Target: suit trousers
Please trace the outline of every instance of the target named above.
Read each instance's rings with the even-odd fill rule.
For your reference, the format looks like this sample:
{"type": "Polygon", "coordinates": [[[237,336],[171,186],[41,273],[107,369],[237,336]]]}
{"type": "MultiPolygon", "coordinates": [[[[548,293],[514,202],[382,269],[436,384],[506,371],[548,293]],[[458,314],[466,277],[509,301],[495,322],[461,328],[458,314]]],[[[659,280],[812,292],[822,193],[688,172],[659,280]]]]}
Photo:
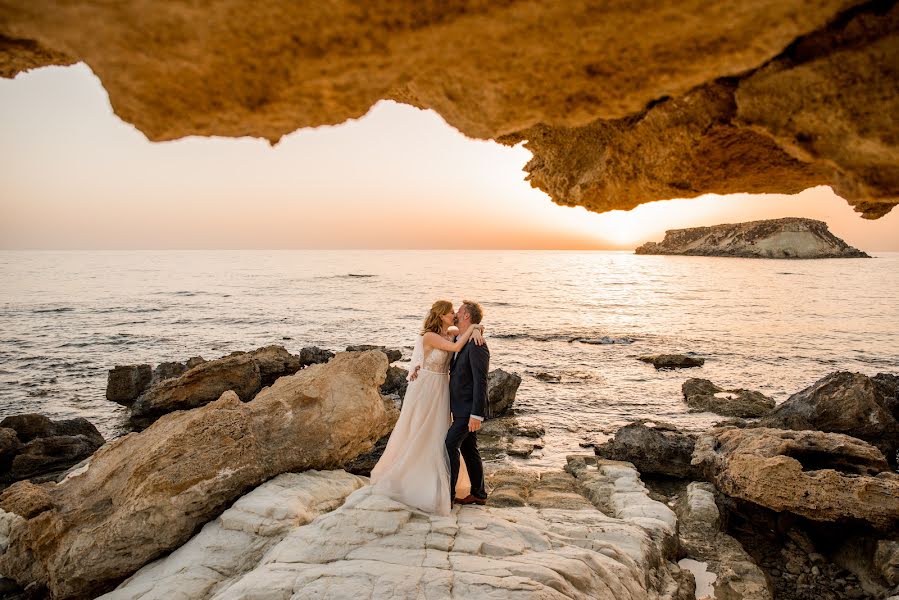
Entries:
{"type": "Polygon", "coordinates": [[[468,418],[459,418],[454,416],[446,438],[446,447],[450,462],[450,491],[454,490],[459,476],[460,463],[459,454],[464,458],[471,484],[471,494],[480,498],[487,499],[482,460],[477,445],[477,432],[469,432],[468,428],[469,422],[468,418]]]}

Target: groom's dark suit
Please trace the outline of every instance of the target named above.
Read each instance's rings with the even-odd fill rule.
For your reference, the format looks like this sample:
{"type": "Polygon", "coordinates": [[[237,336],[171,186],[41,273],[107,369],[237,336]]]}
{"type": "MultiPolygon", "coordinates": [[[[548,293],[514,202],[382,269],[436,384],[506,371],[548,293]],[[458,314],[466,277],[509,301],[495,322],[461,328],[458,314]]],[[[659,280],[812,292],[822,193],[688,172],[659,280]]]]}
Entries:
{"type": "Polygon", "coordinates": [[[487,498],[484,479],[483,466],[477,446],[477,432],[468,432],[470,416],[488,417],[487,378],[489,367],[489,350],[486,344],[479,346],[470,341],[455,357],[450,368],[450,399],[453,422],[447,434],[446,445],[450,460],[451,474],[451,483],[450,492],[454,493],[460,467],[459,452],[464,459],[472,486],[471,494],[480,498],[487,498]]]}

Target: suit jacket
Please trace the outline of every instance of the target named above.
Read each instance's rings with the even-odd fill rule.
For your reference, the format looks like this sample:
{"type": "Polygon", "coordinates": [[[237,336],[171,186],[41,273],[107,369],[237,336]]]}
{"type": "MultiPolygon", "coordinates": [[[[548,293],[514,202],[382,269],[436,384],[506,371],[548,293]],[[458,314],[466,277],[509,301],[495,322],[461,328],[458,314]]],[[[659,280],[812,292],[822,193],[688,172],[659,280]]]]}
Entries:
{"type": "Polygon", "coordinates": [[[451,411],[454,418],[468,419],[472,415],[488,418],[489,407],[487,393],[487,377],[489,369],[489,350],[486,344],[479,346],[470,341],[458,352],[450,368],[450,397],[451,411]]]}

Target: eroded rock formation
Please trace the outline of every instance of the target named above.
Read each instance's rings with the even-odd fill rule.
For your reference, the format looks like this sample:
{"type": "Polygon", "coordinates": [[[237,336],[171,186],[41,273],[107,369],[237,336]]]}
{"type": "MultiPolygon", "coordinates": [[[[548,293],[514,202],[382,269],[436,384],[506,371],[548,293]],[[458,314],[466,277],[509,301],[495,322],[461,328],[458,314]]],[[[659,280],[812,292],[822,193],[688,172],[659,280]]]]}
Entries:
{"type": "Polygon", "coordinates": [[[449,517],[428,516],[359,486],[365,481],[340,471],[285,474],[254,489],[174,553],[142,569],[104,598],[108,600],[170,598],[175,595],[197,599],[258,597],[337,598],[452,598],[481,596],[514,599],[544,598],[658,600],[686,600],[693,597],[692,580],[674,565],[653,536],[656,529],[673,533],[673,525],[656,518],[674,514],[647,497],[634,470],[622,466],[604,476],[612,486],[604,493],[628,498],[622,515],[603,514],[575,493],[571,482],[562,493],[565,498],[580,500],[568,507],[558,509],[551,493],[546,494],[547,507],[457,507],[449,517]]]}
{"type": "Polygon", "coordinates": [[[853,519],[864,521],[880,529],[889,530],[899,524],[899,474],[889,471],[889,465],[878,449],[860,440],[841,434],[812,431],[790,431],[766,428],[741,429],[725,427],[711,430],[697,439],[693,456],[694,465],[703,467],[706,475],[722,493],[758,504],[779,512],[786,511],[817,521],[830,522],[853,519]]]}
{"type": "Polygon", "coordinates": [[[796,0],[744,3],[687,1],[672,7],[655,3],[611,5],[584,0],[532,4],[521,1],[422,4],[413,0],[327,3],[218,0],[199,6],[184,1],[161,3],[30,0],[0,1],[0,75],[10,77],[27,68],[84,61],[100,77],[117,114],[156,141],[192,135],[257,136],[274,141],[299,128],[338,123],[361,116],[379,99],[388,98],[435,110],[466,135],[513,144],[525,140],[534,157],[527,167],[531,184],[546,191],[557,203],[600,211],[631,208],[643,202],[715,192],[797,192],[813,185],[830,185],[869,219],[885,215],[899,200],[899,127],[893,117],[899,108],[899,7],[888,1],[823,0],[812,4],[796,0]]]}
{"type": "Polygon", "coordinates": [[[791,258],[795,259],[838,258],[868,258],[867,254],[849,245],[831,233],[824,222],[802,218],[784,218],[778,219],[719,225],[666,231],[665,239],[661,243],[649,242],[636,249],[636,254],[646,254],[737,257],[750,258],[791,258]]]}
{"type": "Polygon", "coordinates": [[[758,423],[766,427],[802,430],[816,430],[846,434],[864,440],[880,449],[889,461],[895,465],[899,451],[899,402],[894,385],[899,381],[899,377],[887,374],[880,374],[872,378],[860,373],[840,371],[825,376],[810,386],[794,394],[758,423]]]}
{"type": "Polygon", "coordinates": [[[369,449],[387,430],[387,417],[378,389],[384,379],[388,364],[382,352],[342,353],[325,365],[317,365],[281,379],[245,404],[231,390],[216,401],[196,409],[164,415],[145,431],[120,437],[99,449],[86,466],[70,474],[59,483],[38,487],[23,481],[15,484],[0,495],[0,509],[13,514],[7,551],[0,556],[0,572],[22,585],[33,584],[48,589],[53,598],[93,597],[150,561],[186,542],[197,529],[249,489],[280,473],[315,468],[333,468],[369,449]]]}

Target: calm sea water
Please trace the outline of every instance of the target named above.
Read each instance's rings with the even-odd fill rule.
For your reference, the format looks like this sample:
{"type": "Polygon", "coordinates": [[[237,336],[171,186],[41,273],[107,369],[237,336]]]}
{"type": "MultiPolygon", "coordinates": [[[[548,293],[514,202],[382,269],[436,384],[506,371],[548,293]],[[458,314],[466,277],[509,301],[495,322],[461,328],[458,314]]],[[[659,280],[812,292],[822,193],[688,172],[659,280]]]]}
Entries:
{"type": "Polygon", "coordinates": [[[412,251],[151,251],[143,252],[0,252],[0,416],[37,411],[55,418],[85,416],[108,438],[122,434],[126,409],[105,400],[106,371],[117,364],[182,360],[195,355],[211,358],[276,342],[294,351],[311,344],[336,350],[360,342],[410,347],[422,319],[434,299],[475,299],[483,304],[493,367],[501,367],[524,376],[516,406],[541,418],[547,426],[546,449],[531,462],[556,465],[584,439],[600,439],[634,418],[662,419],[699,432],[721,418],[708,413],[688,413],[679,389],[687,377],[704,377],[724,386],[757,389],[779,401],[834,370],[846,369],[867,374],[899,371],[899,253],[883,253],[872,259],[796,261],[644,256],[614,252],[412,251]],[[636,360],[641,354],[692,351],[707,359],[700,369],[660,372],[636,360]],[[572,340],[603,338],[633,342],[595,345],[572,340]],[[562,378],[557,384],[534,377],[542,372],[562,378]]]}

